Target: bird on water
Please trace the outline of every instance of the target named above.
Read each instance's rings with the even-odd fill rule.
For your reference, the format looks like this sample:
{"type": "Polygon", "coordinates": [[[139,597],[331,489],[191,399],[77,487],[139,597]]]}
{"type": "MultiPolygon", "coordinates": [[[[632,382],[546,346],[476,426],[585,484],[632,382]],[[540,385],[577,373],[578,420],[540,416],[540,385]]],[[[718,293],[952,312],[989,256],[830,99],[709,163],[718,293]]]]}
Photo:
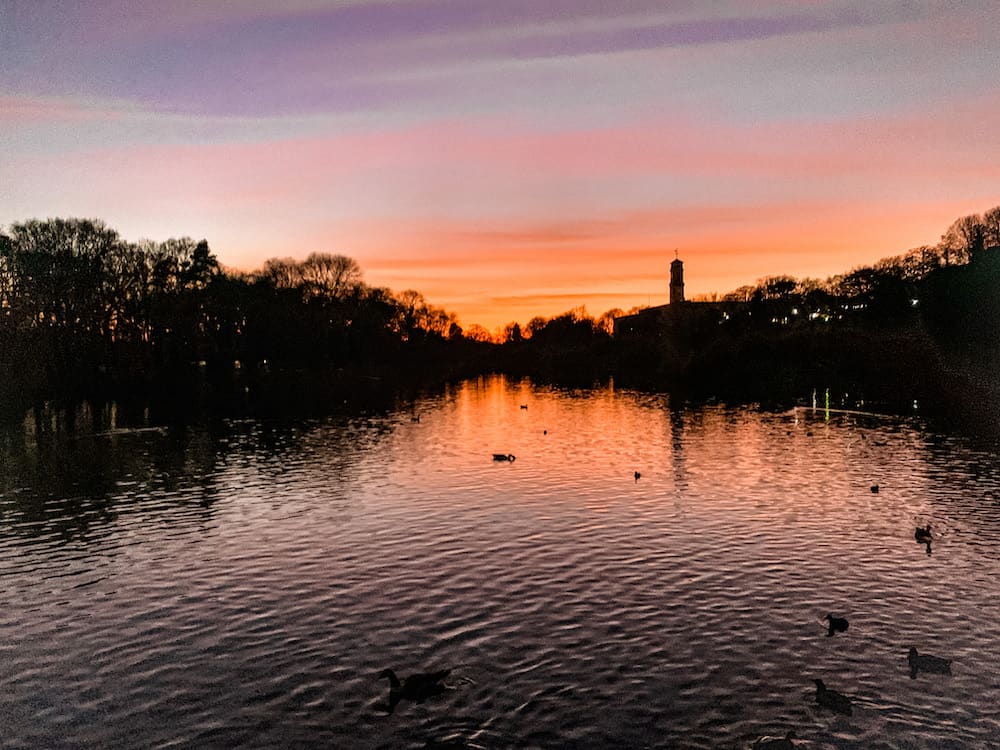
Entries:
{"type": "Polygon", "coordinates": [[[919,671],[938,674],[951,674],[951,660],[927,654],[921,656],[915,647],[910,647],[908,655],[908,661],[910,668],[910,674],[911,678],[915,678],[919,671]]]}
{"type": "Polygon", "coordinates": [[[501,461],[512,462],[516,460],[516,456],[511,454],[493,453],[493,461],[501,461]]]}
{"type": "Polygon", "coordinates": [[[400,701],[405,700],[421,703],[428,698],[441,694],[449,688],[442,682],[452,671],[448,669],[427,673],[416,673],[407,677],[401,682],[395,673],[390,667],[379,672],[378,679],[388,678],[390,685],[389,701],[387,709],[389,714],[393,713],[396,706],[400,701]]]}
{"type": "Polygon", "coordinates": [[[849,627],[849,623],[846,618],[836,617],[829,613],[825,618],[828,622],[828,628],[827,637],[831,637],[838,632],[846,632],[849,627]]]}
{"type": "Polygon", "coordinates": [[[879,493],[880,489],[879,485],[877,484],[872,484],[870,488],[871,493],[875,494],[879,493]]]}
{"type": "Polygon", "coordinates": [[[847,696],[827,688],[821,679],[814,679],[813,681],[816,685],[816,701],[819,705],[834,711],[848,716],[852,715],[852,710],[851,699],[847,696]]]}
{"type": "Polygon", "coordinates": [[[637,471],[634,471],[634,479],[636,483],[641,477],[641,473],[637,471]]]}
{"type": "Polygon", "coordinates": [[[931,523],[927,523],[924,528],[918,527],[915,529],[914,536],[915,540],[920,543],[926,543],[932,541],[931,523]]]}

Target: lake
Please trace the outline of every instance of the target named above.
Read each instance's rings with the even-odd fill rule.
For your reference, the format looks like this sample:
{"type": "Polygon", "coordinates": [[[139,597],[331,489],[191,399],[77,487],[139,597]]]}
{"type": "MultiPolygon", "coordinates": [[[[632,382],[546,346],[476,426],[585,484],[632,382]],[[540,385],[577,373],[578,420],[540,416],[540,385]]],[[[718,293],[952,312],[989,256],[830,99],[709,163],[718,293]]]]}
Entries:
{"type": "Polygon", "coordinates": [[[676,404],[668,397],[612,387],[573,391],[491,376],[362,412],[342,404],[326,418],[218,418],[167,427],[109,405],[66,424],[44,418],[0,433],[0,740],[8,748],[424,748],[747,748],[759,736],[796,732],[801,748],[997,748],[1000,744],[1000,464],[995,443],[937,431],[914,416],[676,404]],[[389,715],[387,666],[401,676],[450,668],[445,691],[422,702],[402,700],[389,715]],[[909,647],[952,660],[951,674],[910,673],[909,647]],[[853,700],[850,717],[818,704],[814,678],[853,700]],[[827,637],[828,613],[850,619],[848,631],[827,637]],[[931,523],[931,548],[914,540],[915,528],[931,523]],[[514,454],[516,461],[493,461],[493,453],[514,454]]]}

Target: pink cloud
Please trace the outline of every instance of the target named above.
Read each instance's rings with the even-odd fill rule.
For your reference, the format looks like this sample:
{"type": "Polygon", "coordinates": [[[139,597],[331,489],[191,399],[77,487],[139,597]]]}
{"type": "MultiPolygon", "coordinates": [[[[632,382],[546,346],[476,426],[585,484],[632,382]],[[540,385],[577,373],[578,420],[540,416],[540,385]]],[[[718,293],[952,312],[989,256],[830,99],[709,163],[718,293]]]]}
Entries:
{"type": "Polygon", "coordinates": [[[0,95],[0,123],[12,125],[33,125],[41,123],[54,123],[94,121],[106,121],[118,118],[121,114],[114,110],[88,106],[72,100],[65,99],[0,95]]]}
{"type": "MultiPolygon", "coordinates": [[[[316,250],[344,252],[359,259],[373,284],[419,289],[434,302],[456,310],[464,321],[498,324],[517,316],[494,299],[537,298],[536,314],[557,314],[556,302],[576,296],[596,313],[602,305],[626,308],[665,296],[666,263],[676,246],[688,262],[690,293],[722,292],[768,274],[824,276],[935,240],[955,216],[995,206],[998,169],[992,136],[1000,127],[1000,107],[995,97],[955,102],[947,112],[925,112],[885,119],[811,123],[791,122],[748,128],[679,120],[557,132],[536,132],[523,122],[451,120],[380,132],[253,143],[128,146],[49,156],[18,156],[6,162],[17,188],[4,198],[8,212],[19,205],[49,205],[51,214],[100,216],[125,233],[189,234],[207,237],[225,264],[252,269],[269,256],[303,255],[316,250]]],[[[9,109],[25,120],[76,116],[76,109],[55,103],[21,103],[9,109]]]]}

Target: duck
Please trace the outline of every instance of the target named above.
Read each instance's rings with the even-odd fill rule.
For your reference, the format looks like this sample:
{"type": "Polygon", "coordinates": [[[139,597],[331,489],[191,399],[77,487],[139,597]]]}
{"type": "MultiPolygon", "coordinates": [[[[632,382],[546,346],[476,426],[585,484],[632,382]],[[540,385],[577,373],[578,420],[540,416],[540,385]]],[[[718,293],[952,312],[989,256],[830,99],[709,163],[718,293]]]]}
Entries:
{"type": "Polygon", "coordinates": [[[795,750],[795,745],[794,741],[796,734],[794,730],[790,730],[784,738],[780,738],[765,736],[759,738],[752,744],[752,750],[795,750]]]}
{"type": "Polygon", "coordinates": [[[914,536],[915,540],[920,543],[928,543],[932,541],[931,524],[928,522],[924,528],[918,527],[915,529],[914,536]]]}
{"type": "Polygon", "coordinates": [[[849,627],[849,622],[846,618],[836,617],[829,613],[825,618],[828,622],[828,630],[827,637],[831,637],[837,632],[846,632],[849,627]]]}
{"type": "Polygon", "coordinates": [[[521,410],[526,410],[528,409],[528,405],[526,404],[521,404],[520,407],[521,410]]]}
{"type": "Polygon", "coordinates": [[[910,678],[915,678],[920,670],[930,673],[943,674],[951,674],[951,660],[931,655],[920,655],[915,647],[910,647],[908,655],[908,661],[910,668],[910,678]]]}
{"type": "Polygon", "coordinates": [[[392,713],[399,702],[405,700],[421,703],[428,698],[441,694],[449,688],[442,682],[452,671],[448,669],[427,673],[416,673],[407,677],[401,682],[395,673],[390,667],[379,672],[378,679],[389,678],[390,687],[388,713],[392,713]]]}
{"type": "Polygon", "coordinates": [[[875,484],[871,485],[870,490],[872,494],[877,494],[880,492],[880,488],[878,484],[875,484]]]}
{"type": "Polygon", "coordinates": [[[637,471],[634,471],[634,479],[636,483],[641,477],[641,473],[637,471]]]}
{"type": "Polygon", "coordinates": [[[851,699],[847,696],[827,688],[821,679],[814,679],[813,681],[816,685],[816,702],[820,705],[834,711],[848,716],[852,715],[852,710],[851,699]]]}
{"type": "Polygon", "coordinates": [[[516,460],[516,456],[511,454],[493,453],[493,461],[499,461],[512,462],[516,460]]]}

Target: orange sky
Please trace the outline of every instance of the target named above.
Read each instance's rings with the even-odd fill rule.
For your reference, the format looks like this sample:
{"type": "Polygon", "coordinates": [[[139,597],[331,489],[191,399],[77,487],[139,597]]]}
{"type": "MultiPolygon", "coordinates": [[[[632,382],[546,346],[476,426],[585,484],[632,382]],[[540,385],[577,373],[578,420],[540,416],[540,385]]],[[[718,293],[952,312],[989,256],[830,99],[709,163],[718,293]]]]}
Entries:
{"type": "Polygon", "coordinates": [[[222,3],[209,13],[196,3],[180,4],[173,14],[119,0],[99,1],[56,13],[43,4],[21,6],[0,32],[6,59],[0,82],[0,225],[38,216],[100,217],[128,238],[205,237],[224,265],[251,270],[271,256],[303,258],[312,252],[343,253],[360,261],[369,284],[421,291],[429,301],[490,329],[584,305],[590,313],[666,302],[667,268],[676,248],[685,262],[687,294],[723,292],[774,274],[824,277],[937,240],[955,218],[1000,204],[1000,106],[994,61],[1000,57],[1000,9],[993,3],[891,8],[845,0],[809,4],[790,0],[684,6],[634,0],[610,13],[605,2],[581,0],[570,10],[539,4],[498,11],[487,0],[359,3],[352,0],[304,0],[284,10],[259,3],[222,3]]]}

